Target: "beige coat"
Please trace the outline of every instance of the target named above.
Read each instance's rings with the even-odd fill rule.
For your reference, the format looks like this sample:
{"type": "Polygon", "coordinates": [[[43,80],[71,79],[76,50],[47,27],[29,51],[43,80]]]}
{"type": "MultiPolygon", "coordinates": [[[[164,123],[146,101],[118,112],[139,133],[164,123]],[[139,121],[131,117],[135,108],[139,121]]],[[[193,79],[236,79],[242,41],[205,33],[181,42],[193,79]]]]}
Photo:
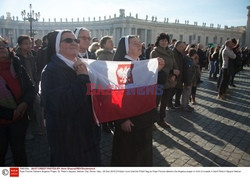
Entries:
{"type": "Polygon", "coordinates": [[[175,47],[173,51],[176,62],[177,65],[180,72],[180,73],[177,78],[177,83],[176,88],[181,89],[183,89],[183,73],[184,57],[182,53],[181,55],[180,51],[179,53],[175,47]]]}
{"type": "Polygon", "coordinates": [[[96,51],[96,55],[98,60],[112,61],[113,59],[113,57],[115,53],[115,51],[111,51],[113,52],[104,49],[100,49],[96,51]]]}
{"type": "MultiPolygon", "coordinates": [[[[151,51],[150,58],[154,58],[159,57],[163,58],[165,62],[165,67],[161,70],[164,70],[166,74],[167,79],[170,77],[170,71],[174,69],[178,69],[174,56],[173,52],[169,48],[165,49],[159,46],[160,47],[156,47],[151,51]]],[[[166,80],[166,81],[164,85],[164,89],[172,88],[173,87],[170,82],[169,80],[166,80]]]]}
{"type": "Polygon", "coordinates": [[[195,67],[195,79],[192,85],[194,87],[198,86],[197,85],[201,74],[200,69],[200,65],[196,64],[195,67]]]}

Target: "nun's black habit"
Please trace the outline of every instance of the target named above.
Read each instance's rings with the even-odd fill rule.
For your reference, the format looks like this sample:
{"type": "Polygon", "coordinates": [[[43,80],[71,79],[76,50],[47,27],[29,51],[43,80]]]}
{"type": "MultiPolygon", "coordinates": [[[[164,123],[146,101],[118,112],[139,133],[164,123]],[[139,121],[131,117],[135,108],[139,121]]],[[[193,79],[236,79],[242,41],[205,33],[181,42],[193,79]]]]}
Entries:
{"type": "MultiPolygon", "coordinates": [[[[111,162],[111,166],[136,166],[140,167],[145,166],[152,166],[152,111],[150,111],[134,117],[119,120],[115,122],[115,129],[113,141],[112,158],[111,162]],[[134,125],[131,132],[126,132],[121,129],[121,124],[129,119],[134,125]]],[[[119,42],[115,55],[113,59],[115,61],[131,61],[125,57],[128,52],[128,44],[129,36],[125,37],[122,37],[119,42]]]]}
{"type": "MultiPolygon", "coordinates": [[[[58,33],[56,40],[56,54],[55,52],[51,54],[51,62],[47,65],[42,74],[42,98],[45,105],[47,129],[47,132],[51,155],[51,166],[100,166],[100,149],[99,151],[100,132],[98,127],[94,122],[92,115],[91,98],[86,95],[86,84],[90,83],[88,75],[80,74],[82,75],[77,75],[73,67],[68,64],[67,59],[63,59],[58,54],[59,50],[60,38],[61,32],[58,33]]],[[[48,51],[54,51],[53,46],[49,46],[50,50],[48,51]]]]}

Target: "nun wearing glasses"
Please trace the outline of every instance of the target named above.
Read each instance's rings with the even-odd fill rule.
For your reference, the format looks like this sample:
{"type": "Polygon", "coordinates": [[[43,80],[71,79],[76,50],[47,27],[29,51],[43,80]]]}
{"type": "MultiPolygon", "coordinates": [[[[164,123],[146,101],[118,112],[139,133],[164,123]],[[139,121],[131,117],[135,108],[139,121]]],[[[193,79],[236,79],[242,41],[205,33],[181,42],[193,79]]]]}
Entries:
{"type": "Polygon", "coordinates": [[[51,166],[101,166],[99,145],[100,137],[100,129],[94,122],[92,115],[91,98],[86,93],[87,89],[86,84],[90,83],[88,73],[85,65],[78,59],[79,47],[79,40],[71,30],[64,30],[62,31],[55,31],[49,36],[48,52],[48,56],[51,60],[45,68],[42,73],[41,87],[42,91],[42,97],[45,107],[47,131],[51,155],[51,166]]]}

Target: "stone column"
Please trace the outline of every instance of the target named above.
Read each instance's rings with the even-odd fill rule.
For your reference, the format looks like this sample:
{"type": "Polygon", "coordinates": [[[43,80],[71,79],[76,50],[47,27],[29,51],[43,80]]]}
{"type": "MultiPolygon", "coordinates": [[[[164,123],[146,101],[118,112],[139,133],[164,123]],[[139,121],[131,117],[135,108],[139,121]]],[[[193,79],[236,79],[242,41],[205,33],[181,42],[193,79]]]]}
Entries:
{"type": "Polygon", "coordinates": [[[116,47],[118,44],[116,36],[116,28],[114,26],[112,34],[113,38],[113,41],[116,47]]]}
{"type": "Polygon", "coordinates": [[[131,35],[131,27],[129,26],[125,28],[124,29],[124,36],[131,35]]]}
{"type": "Polygon", "coordinates": [[[145,46],[147,46],[147,42],[148,44],[147,39],[147,29],[145,29],[145,39],[144,37],[145,46]]]}
{"type": "Polygon", "coordinates": [[[129,35],[131,35],[132,31],[132,29],[133,28],[129,27],[128,32],[129,35]]]}
{"type": "Polygon", "coordinates": [[[123,26],[122,28],[122,32],[121,36],[125,36],[125,32],[124,34],[125,31],[125,28],[123,26]]]}
{"type": "Polygon", "coordinates": [[[248,11],[248,15],[246,16],[248,16],[247,21],[246,32],[245,45],[247,45],[249,48],[250,44],[250,6],[247,6],[248,11]]]}
{"type": "Polygon", "coordinates": [[[19,37],[19,29],[17,27],[14,31],[13,38],[13,44],[14,46],[17,42],[17,38],[19,37]]]}

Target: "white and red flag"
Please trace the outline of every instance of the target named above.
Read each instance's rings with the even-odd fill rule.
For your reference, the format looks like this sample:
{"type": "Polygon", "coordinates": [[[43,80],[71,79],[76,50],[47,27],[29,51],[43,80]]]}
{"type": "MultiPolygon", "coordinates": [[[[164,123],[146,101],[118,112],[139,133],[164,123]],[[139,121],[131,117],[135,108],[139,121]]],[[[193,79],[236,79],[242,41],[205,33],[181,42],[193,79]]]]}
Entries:
{"type": "Polygon", "coordinates": [[[155,57],[155,59],[136,61],[105,61],[86,59],[81,59],[87,66],[90,79],[91,83],[87,87],[87,95],[92,95],[92,101],[94,116],[97,123],[107,122],[127,118],[135,116],[151,110],[156,107],[156,94],[159,92],[157,87],[158,67],[158,61],[155,57]]]}

